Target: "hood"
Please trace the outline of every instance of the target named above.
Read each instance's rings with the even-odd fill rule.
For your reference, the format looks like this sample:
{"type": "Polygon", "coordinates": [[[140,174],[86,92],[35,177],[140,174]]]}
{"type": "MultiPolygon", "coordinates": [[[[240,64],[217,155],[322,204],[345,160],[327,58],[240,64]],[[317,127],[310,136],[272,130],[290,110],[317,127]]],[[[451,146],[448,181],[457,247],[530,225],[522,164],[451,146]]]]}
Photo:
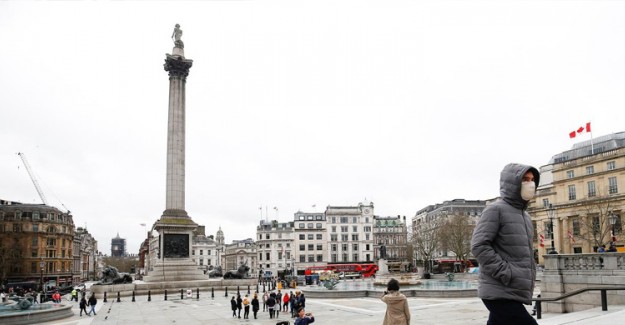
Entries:
{"type": "Polygon", "coordinates": [[[538,170],[532,166],[515,163],[512,163],[505,166],[501,173],[500,180],[500,194],[502,199],[511,205],[517,208],[524,209],[527,207],[528,201],[523,200],[521,196],[521,184],[523,176],[526,172],[531,171],[534,176],[534,180],[537,189],[540,181],[540,174],[538,170]]]}
{"type": "Polygon", "coordinates": [[[385,296],[386,298],[385,299],[389,302],[402,302],[407,299],[406,298],[404,295],[397,291],[391,291],[385,296]]]}

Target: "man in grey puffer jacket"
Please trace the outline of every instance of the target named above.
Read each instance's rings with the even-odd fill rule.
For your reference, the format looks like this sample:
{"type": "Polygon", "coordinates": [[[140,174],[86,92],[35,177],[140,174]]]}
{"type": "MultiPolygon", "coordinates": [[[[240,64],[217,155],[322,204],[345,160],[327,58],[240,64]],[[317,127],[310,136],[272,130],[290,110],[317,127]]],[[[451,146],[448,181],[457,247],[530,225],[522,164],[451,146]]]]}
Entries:
{"type": "Polygon", "coordinates": [[[537,324],[533,317],[529,315],[523,304],[530,305],[535,283],[535,264],[533,250],[533,226],[529,215],[525,210],[529,202],[533,197],[539,182],[539,173],[536,168],[525,165],[512,163],[505,166],[501,173],[500,182],[500,199],[485,208],[479,220],[473,233],[471,246],[472,252],[479,262],[479,281],[478,294],[490,312],[487,325],[502,324],[537,324]]]}

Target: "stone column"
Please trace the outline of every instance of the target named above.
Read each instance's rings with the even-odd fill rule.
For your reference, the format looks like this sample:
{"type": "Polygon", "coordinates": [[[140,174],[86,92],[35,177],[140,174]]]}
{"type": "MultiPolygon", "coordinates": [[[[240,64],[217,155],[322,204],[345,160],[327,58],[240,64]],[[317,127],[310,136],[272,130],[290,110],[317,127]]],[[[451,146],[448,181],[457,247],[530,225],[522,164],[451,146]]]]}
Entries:
{"type": "Polygon", "coordinates": [[[171,55],[167,54],[164,66],[164,69],[169,72],[170,85],[169,90],[168,131],[167,154],[166,198],[166,209],[163,213],[164,216],[183,217],[187,216],[185,209],[185,110],[186,78],[192,65],[192,60],[185,59],[183,55],[171,55]]]}

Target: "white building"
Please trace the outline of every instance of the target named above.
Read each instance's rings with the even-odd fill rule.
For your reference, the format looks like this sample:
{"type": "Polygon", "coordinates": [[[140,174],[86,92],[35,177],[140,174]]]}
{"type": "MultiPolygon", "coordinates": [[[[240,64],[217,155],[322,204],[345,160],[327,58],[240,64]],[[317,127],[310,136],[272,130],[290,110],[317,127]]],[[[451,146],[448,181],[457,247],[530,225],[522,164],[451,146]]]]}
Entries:
{"type": "Polygon", "coordinates": [[[308,267],[312,266],[325,265],[328,261],[328,238],[326,217],[324,213],[307,213],[299,211],[294,214],[294,232],[295,250],[294,263],[296,267],[295,273],[303,274],[304,270],[308,267]]]}
{"type": "Polygon", "coordinates": [[[222,262],[221,260],[223,271],[225,272],[238,269],[238,267],[246,263],[250,269],[248,274],[253,275],[258,274],[259,269],[256,244],[252,238],[241,240],[235,240],[230,244],[225,244],[223,253],[221,256],[222,262]]]}
{"type": "Polygon", "coordinates": [[[374,206],[372,202],[365,202],[358,203],[358,206],[328,206],[325,212],[325,216],[327,220],[327,253],[329,257],[329,262],[334,263],[374,262],[373,222],[374,206]]]}
{"type": "Polygon", "coordinates": [[[192,240],[192,245],[191,258],[199,267],[201,269],[205,271],[211,270],[214,266],[218,265],[219,252],[218,254],[219,246],[213,235],[205,236],[205,226],[199,226],[194,233],[192,240]]]}
{"type": "Polygon", "coordinates": [[[257,230],[257,234],[256,241],[259,265],[259,272],[254,275],[275,276],[292,271],[294,263],[294,222],[287,222],[281,223],[275,220],[269,222],[261,220],[257,230]]]}

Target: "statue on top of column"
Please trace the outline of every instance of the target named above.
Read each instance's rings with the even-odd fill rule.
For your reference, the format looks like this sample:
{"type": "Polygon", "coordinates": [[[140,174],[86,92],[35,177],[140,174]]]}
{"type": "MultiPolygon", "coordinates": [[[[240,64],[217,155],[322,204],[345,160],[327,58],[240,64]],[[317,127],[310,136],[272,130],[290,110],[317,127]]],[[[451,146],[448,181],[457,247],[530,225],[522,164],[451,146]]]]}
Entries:
{"type": "Polygon", "coordinates": [[[184,32],[180,29],[180,25],[178,24],[176,24],[171,37],[174,41],[175,47],[177,47],[183,49],[184,47],[184,45],[181,39],[182,33],[184,32]]]}

